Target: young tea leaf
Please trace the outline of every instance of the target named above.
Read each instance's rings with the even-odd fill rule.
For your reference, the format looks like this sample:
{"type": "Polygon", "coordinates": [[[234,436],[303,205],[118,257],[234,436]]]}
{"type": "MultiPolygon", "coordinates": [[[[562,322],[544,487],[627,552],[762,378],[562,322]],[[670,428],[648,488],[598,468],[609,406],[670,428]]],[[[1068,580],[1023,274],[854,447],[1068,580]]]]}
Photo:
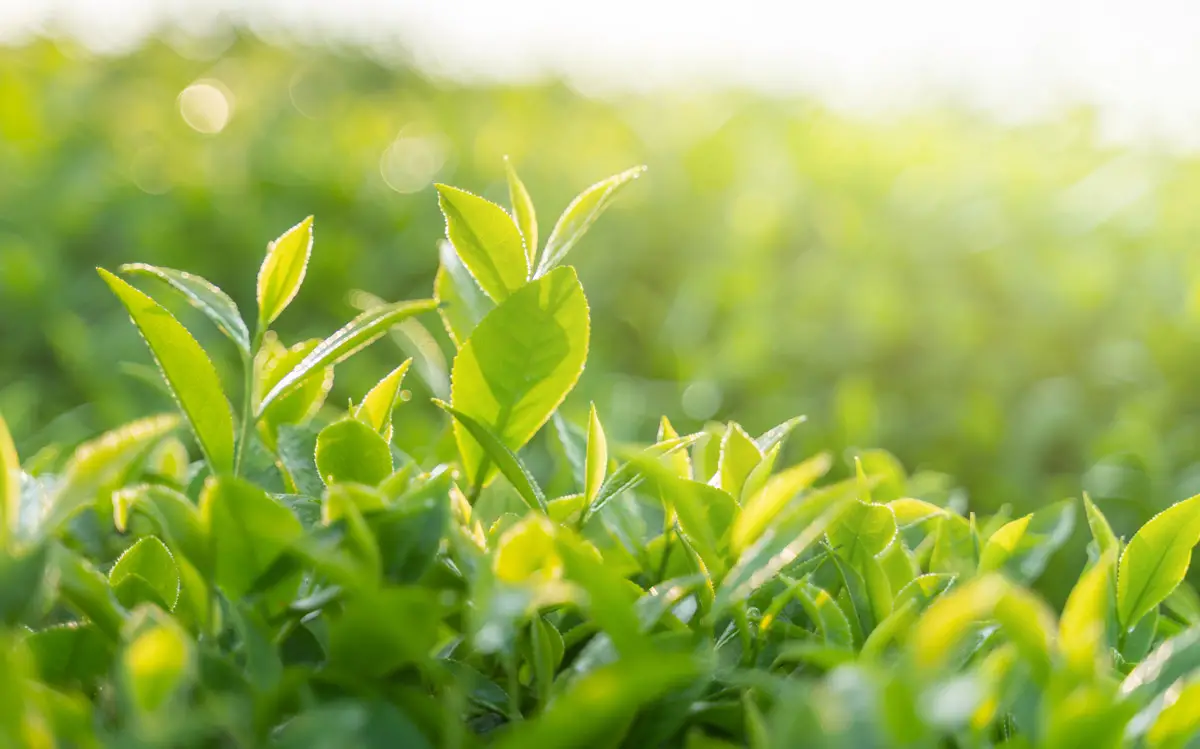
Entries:
{"type": "Polygon", "coordinates": [[[232,470],[234,453],[233,415],[211,360],[187,330],[164,308],[152,299],[106,270],[97,270],[125,306],[149,347],[166,381],[190,425],[205,456],[214,472],[226,472],[232,470]]]}
{"type": "Polygon", "coordinates": [[[266,256],[258,274],[257,285],[257,295],[260,329],[270,325],[292,301],[302,285],[311,253],[313,240],[313,217],[309,216],[268,245],[266,256]]]}
{"type": "Polygon", "coordinates": [[[19,517],[21,494],[21,469],[16,449],[6,422],[0,414],[0,553],[6,549],[11,535],[17,527],[19,517]]]}
{"type": "Polygon", "coordinates": [[[1175,504],[1152,518],[1130,540],[1120,558],[1117,582],[1117,603],[1120,622],[1127,626],[1131,625],[1160,603],[1183,579],[1190,563],[1192,549],[1200,539],[1200,495],[1175,504]]]}
{"type": "Polygon", "coordinates": [[[121,265],[120,271],[127,274],[142,275],[158,279],[166,283],[187,301],[211,320],[237,347],[246,360],[252,355],[250,335],[236,303],[218,287],[200,276],[182,271],[140,263],[121,265]]]}
{"type": "Polygon", "coordinates": [[[431,300],[395,303],[373,308],[361,314],[319,344],[276,383],[261,400],[255,412],[260,418],[271,403],[301,387],[307,379],[346,359],[372,343],[385,334],[390,327],[412,316],[434,309],[437,303],[431,300]]]}
{"type": "Polygon", "coordinates": [[[438,183],[439,203],[446,220],[446,235],[463,264],[486,294],[499,304],[524,285],[529,278],[530,266],[521,233],[513,219],[499,206],[471,193],[438,183]]]}
{"type": "MultiPolygon", "coordinates": [[[[589,312],[583,290],[573,269],[564,267],[521,288],[485,317],[455,357],[452,374],[451,403],[456,410],[488,426],[509,450],[518,451],[543,425],[577,382],[586,360],[589,338],[589,312]]],[[[456,421],[455,434],[466,475],[475,486],[486,483],[489,473],[484,449],[461,420],[456,421]]]]}
{"type": "Polygon", "coordinates": [[[507,447],[493,431],[477,420],[441,401],[434,402],[453,416],[455,423],[467,431],[475,443],[481,446],[487,461],[500,470],[531,509],[547,512],[547,506],[544,494],[534,478],[515,453],[507,447]]]}
{"type": "Polygon", "coordinates": [[[594,184],[574,199],[559,218],[546,243],[535,277],[542,277],[554,269],[608,206],[620,189],[642,175],[647,169],[643,166],[638,166],[594,184]]]}
{"type": "Polygon", "coordinates": [[[139,603],[148,602],[154,603],[169,611],[174,609],[180,595],[180,577],[174,558],[163,542],[151,535],[138,540],[122,554],[109,573],[109,583],[119,601],[127,608],[135,608],[139,603]]]}
{"type": "Polygon", "coordinates": [[[521,234],[529,267],[534,267],[537,258],[538,248],[538,229],[535,209],[531,198],[526,188],[509,159],[505,156],[505,165],[511,205],[513,214],[521,234]]]}
{"type": "Polygon", "coordinates": [[[354,419],[347,418],[323,428],[316,439],[315,462],[320,477],[327,484],[349,482],[372,486],[378,485],[393,472],[393,464],[390,446],[372,427],[354,419]]]}
{"type": "Polygon", "coordinates": [[[597,495],[604,480],[607,469],[608,457],[607,440],[595,408],[594,404],[590,407],[586,455],[584,497],[586,503],[591,504],[597,495]]]}
{"type": "Polygon", "coordinates": [[[412,362],[411,358],[406,360],[370,390],[356,409],[354,416],[382,435],[388,436],[392,413],[399,400],[403,379],[412,362]]]}

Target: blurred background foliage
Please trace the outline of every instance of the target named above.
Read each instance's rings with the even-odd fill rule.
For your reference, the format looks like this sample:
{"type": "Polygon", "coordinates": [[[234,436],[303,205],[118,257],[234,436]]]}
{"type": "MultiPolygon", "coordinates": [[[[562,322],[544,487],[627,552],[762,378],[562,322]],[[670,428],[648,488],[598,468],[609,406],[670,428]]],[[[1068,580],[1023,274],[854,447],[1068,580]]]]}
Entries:
{"type": "MultiPolygon", "coordinates": [[[[308,214],[316,215],[314,261],[300,298],[279,323],[290,340],[328,334],[356,312],[341,289],[357,287],[389,300],[429,296],[442,227],[432,183],[446,181],[505,203],[503,155],[510,155],[540,207],[543,237],[572,196],[589,183],[639,162],[650,166],[573,254],[593,308],[593,339],[588,371],[567,407],[578,413],[593,398],[615,437],[649,439],[662,412],[687,429],[733,417],[755,432],[800,412],[810,417],[792,441],[795,453],[881,445],[909,467],[951,473],[980,510],[1011,503],[1020,512],[1087,489],[1124,532],[1173,501],[1200,490],[1200,161],[1144,147],[1102,147],[1086,110],[1036,125],[1003,125],[952,106],[868,121],[837,114],[814,102],[738,92],[673,93],[593,99],[562,83],[472,85],[442,81],[344,49],[273,46],[246,35],[214,47],[149,41],[135,51],[109,58],[46,40],[0,49],[0,405],[25,456],[55,440],[69,443],[128,417],[163,408],[168,401],[139,377],[148,355],[92,268],[141,261],[193,271],[219,284],[246,310],[253,309],[254,274],[267,242],[308,214]]],[[[333,398],[356,398],[403,354],[383,343],[339,371],[333,398]]],[[[412,378],[414,397],[398,418],[411,443],[444,421],[427,403],[429,387],[412,378]]],[[[235,352],[185,309],[183,319],[229,368],[235,352]]],[[[450,351],[436,318],[424,323],[450,351]]]]}

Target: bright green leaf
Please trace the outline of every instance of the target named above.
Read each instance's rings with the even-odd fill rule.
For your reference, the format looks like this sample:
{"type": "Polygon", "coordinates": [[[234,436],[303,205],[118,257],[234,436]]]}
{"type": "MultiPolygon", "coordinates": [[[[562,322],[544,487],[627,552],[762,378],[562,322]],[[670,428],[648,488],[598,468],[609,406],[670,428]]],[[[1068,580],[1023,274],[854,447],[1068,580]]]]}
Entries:
{"type": "Polygon", "coordinates": [[[147,536],[137,541],[120,556],[109,573],[109,583],[119,601],[130,610],[144,600],[138,591],[144,587],[154,594],[150,601],[162,606],[168,611],[174,609],[180,595],[180,577],[174,558],[163,542],[153,536],[147,536]]]}
{"type": "Polygon", "coordinates": [[[329,425],[319,432],[316,443],[315,462],[321,479],[328,485],[338,482],[350,482],[372,486],[378,485],[393,472],[393,464],[390,446],[377,431],[363,422],[347,418],[329,425]]]}
{"type": "Polygon", "coordinates": [[[303,282],[311,253],[313,240],[313,217],[309,216],[268,245],[267,252],[259,271],[257,282],[257,295],[260,328],[269,326],[291,302],[298,292],[303,282]]]}
{"type": "Polygon", "coordinates": [[[806,489],[828,472],[832,464],[831,456],[827,453],[821,453],[769,479],[761,490],[744,503],[743,509],[735,521],[731,538],[731,547],[736,552],[741,552],[760,537],[781,511],[802,491],[806,489]]]}
{"type": "Polygon", "coordinates": [[[167,284],[214,323],[220,331],[232,341],[247,360],[251,355],[251,343],[248,329],[235,302],[218,287],[200,276],[182,271],[140,263],[121,265],[120,272],[130,274],[143,275],[159,279],[167,284]]]}
{"type": "MultiPolygon", "coordinates": [[[[572,268],[562,268],[521,288],[486,316],[454,358],[452,377],[452,407],[489,427],[510,450],[519,450],[549,418],[577,381],[586,360],[589,336],[588,306],[580,284],[572,268]]],[[[473,484],[484,484],[487,478],[485,450],[460,419],[454,429],[465,471],[473,484]]]]}
{"type": "Polygon", "coordinates": [[[1200,495],[1177,503],[1152,518],[1130,539],[1120,559],[1117,583],[1117,599],[1119,618],[1122,624],[1128,626],[1139,620],[1159,603],[1183,580],[1191,560],[1191,551],[1200,539],[1200,495]]]}
{"type": "Polygon", "coordinates": [[[209,534],[216,583],[232,598],[239,598],[247,593],[255,582],[302,532],[301,524],[290,511],[260,489],[240,479],[223,477],[208,479],[200,496],[200,514],[209,534]]]}
{"type": "Polygon", "coordinates": [[[502,302],[524,285],[529,278],[530,265],[519,228],[508,213],[499,206],[485,199],[454,187],[438,184],[439,204],[446,220],[446,235],[464,265],[485,293],[496,302],[502,302]]]}
{"type": "Polygon", "coordinates": [[[4,551],[8,546],[8,540],[18,526],[21,493],[20,482],[21,468],[14,443],[6,423],[0,414],[0,551],[4,551]]]}
{"type": "Polygon", "coordinates": [[[403,379],[412,361],[410,357],[375,385],[366,395],[355,411],[355,418],[362,421],[386,438],[390,431],[392,414],[399,399],[403,379]]]}
{"type": "Polygon", "coordinates": [[[643,165],[625,171],[595,184],[576,197],[559,218],[546,243],[535,277],[545,276],[555,268],[608,206],[621,188],[641,176],[646,171],[643,165]]]}
{"type": "Polygon", "coordinates": [[[544,494],[532,475],[512,450],[508,448],[490,428],[464,413],[440,401],[434,402],[454,417],[456,425],[461,425],[471,437],[473,443],[481,446],[487,461],[498,468],[509,481],[529,507],[545,513],[547,508],[544,494]]]}
{"type": "Polygon", "coordinates": [[[591,504],[598,494],[605,477],[608,461],[608,453],[606,437],[593,403],[589,412],[589,419],[585,468],[585,479],[584,494],[585,502],[591,504]]]}
{"type": "Polygon", "coordinates": [[[258,404],[257,415],[261,416],[271,403],[301,387],[307,379],[348,358],[372,343],[385,334],[389,328],[410,317],[434,309],[437,303],[432,300],[393,303],[373,308],[359,315],[342,328],[321,342],[273,386],[258,404]]]}
{"type": "Polygon", "coordinates": [[[149,347],[171,391],[188,421],[214,473],[232,470],[234,451],[233,415],[211,360],[187,330],[164,308],[152,299],[109,272],[98,268],[100,274],[125,306],[149,347]]]}
{"type": "Polygon", "coordinates": [[[505,165],[510,199],[513,215],[521,234],[529,267],[533,268],[537,260],[538,246],[538,229],[535,209],[530,195],[509,159],[505,156],[505,165]]]}

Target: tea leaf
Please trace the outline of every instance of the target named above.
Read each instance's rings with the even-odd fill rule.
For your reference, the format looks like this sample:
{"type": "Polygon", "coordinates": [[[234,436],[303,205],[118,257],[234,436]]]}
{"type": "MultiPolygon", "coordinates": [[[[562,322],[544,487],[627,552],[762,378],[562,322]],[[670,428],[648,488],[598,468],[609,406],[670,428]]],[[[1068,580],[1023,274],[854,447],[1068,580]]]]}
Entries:
{"type": "MultiPolygon", "coordinates": [[[[451,404],[458,411],[488,426],[509,450],[518,451],[548,419],[577,381],[586,360],[589,336],[588,306],[578,279],[572,268],[562,268],[519,289],[486,316],[455,357],[452,374],[451,404]]],[[[474,485],[485,484],[490,474],[483,448],[460,419],[454,429],[465,472],[474,485]]]]}
{"type": "Polygon", "coordinates": [[[1106,629],[1112,602],[1113,575],[1116,562],[1116,550],[1110,547],[1096,564],[1079,578],[1066,601],[1059,625],[1059,640],[1068,665],[1077,672],[1086,675],[1094,673],[1107,657],[1106,629]]]}
{"type": "Polygon", "coordinates": [[[270,325],[293,300],[303,283],[311,254],[313,239],[313,217],[309,216],[268,245],[267,252],[258,274],[257,285],[258,316],[260,329],[270,325]]]}
{"type": "Polygon", "coordinates": [[[377,340],[392,326],[412,316],[434,309],[437,303],[432,300],[393,303],[373,308],[359,315],[342,328],[321,342],[273,386],[257,406],[256,414],[260,418],[267,408],[277,399],[287,395],[303,385],[306,380],[329,367],[341,362],[377,340]]]}
{"type": "Polygon", "coordinates": [[[15,446],[7,425],[0,414],[0,553],[7,549],[10,536],[17,528],[19,519],[21,495],[20,481],[21,469],[15,446]]]}
{"type": "Polygon", "coordinates": [[[731,547],[734,552],[740,552],[756,541],[774,520],[777,515],[802,491],[806,489],[828,472],[832,464],[831,456],[827,453],[821,453],[769,479],[761,490],[745,502],[742,510],[734,522],[731,538],[731,547]]]}
{"type": "Polygon", "coordinates": [[[208,479],[201,494],[199,510],[210,540],[215,580],[230,597],[239,598],[247,594],[255,582],[302,532],[301,524],[290,511],[253,485],[237,478],[222,477],[208,479]]]}
{"type": "Polygon", "coordinates": [[[214,472],[225,472],[232,469],[234,452],[233,416],[213,364],[200,346],[181,324],[164,308],[149,297],[107,271],[97,270],[125,306],[149,347],[168,385],[189,423],[205,456],[214,472]]]}
{"type": "Polygon", "coordinates": [[[546,513],[547,507],[544,494],[528,470],[513,451],[509,449],[491,429],[470,416],[440,401],[434,401],[438,405],[454,417],[456,424],[460,425],[469,433],[476,444],[481,446],[488,461],[502,472],[530,508],[546,513]]]}
{"type": "Polygon", "coordinates": [[[594,501],[600,490],[607,470],[608,454],[606,437],[593,403],[590,409],[587,437],[587,445],[585,467],[584,500],[589,505],[594,501]]]}
{"type": "Polygon", "coordinates": [[[321,479],[328,485],[338,482],[348,482],[376,486],[389,476],[393,470],[391,450],[387,442],[370,426],[354,419],[346,418],[322,429],[316,440],[315,462],[321,479]]]}
{"type": "Polygon", "coordinates": [[[109,583],[118,599],[125,606],[130,609],[147,600],[161,606],[169,611],[174,609],[180,595],[180,576],[173,557],[163,542],[151,535],[139,540],[125,551],[114,565],[109,574],[109,583]],[[143,590],[152,594],[149,598],[144,597],[143,590]]]}
{"type": "Polygon", "coordinates": [[[505,156],[505,165],[510,198],[513,214],[521,234],[529,267],[535,267],[538,251],[538,231],[536,214],[532,200],[525,186],[518,176],[516,171],[509,159],[505,156]]]}
{"type": "Polygon", "coordinates": [[[620,189],[640,176],[647,169],[643,166],[638,166],[608,178],[593,185],[576,197],[559,218],[548,239],[535,275],[535,279],[544,276],[555,268],[607,207],[620,189]]]}
{"type": "Polygon", "coordinates": [[[1130,540],[1120,558],[1117,582],[1117,599],[1119,619],[1126,626],[1132,625],[1164,599],[1183,579],[1190,563],[1192,547],[1200,540],[1200,495],[1178,503],[1151,518],[1130,540]]]}
{"type": "Polygon", "coordinates": [[[495,307],[495,303],[486,295],[462,262],[450,242],[444,240],[439,243],[440,264],[434,280],[434,296],[438,304],[438,311],[446,331],[457,348],[462,346],[480,321],[495,307]]]}
{"type": "Polygon", "coordinates": [[[524,285],[529,278],[530,266],[521,233],[513,219],[500,206],[463,190],[438,183],[439,204],[446,220],[446,235],[463,264],[485,293],[497,303],[502,302],[524,285]]]}
{"type": "Polygon", "coordinates": [[[140,263],[122,265],[119,269],[122,273],[149,276],[165,282],[214,323],[221,332],[235,344],[244,358],[249,359],[252,355],[250,334],[235,302],[218,287],[200,276],[182,271],[140,263]]]}
{"type": "Polygon", "coordinates": [[[406,360],[370,390],[355,411],[355,418],[361,420],[381,435],[387,436],[391,424],[392,414],[398,402],[404,376],[412,362],[411,358],[406,360]]]}
{"type": "Polygon", "coordinates": [[[1120,542],[1115,535],[1104,515],[1085,492],[1083,497],[1088,524],[1101,555],[1111,549],[1118,553],[1120,549],[1120,542]]]}
{"type": "Polygon", "coordinates": [[[843,557],[857,564],[863,556],[875,557],[891,544],[896,535],[896,521],[890,507],[880,504],[870,504],[860,501],[849,503],[847,508],[831,526],[828,531],[830,542],[843,557]]]}

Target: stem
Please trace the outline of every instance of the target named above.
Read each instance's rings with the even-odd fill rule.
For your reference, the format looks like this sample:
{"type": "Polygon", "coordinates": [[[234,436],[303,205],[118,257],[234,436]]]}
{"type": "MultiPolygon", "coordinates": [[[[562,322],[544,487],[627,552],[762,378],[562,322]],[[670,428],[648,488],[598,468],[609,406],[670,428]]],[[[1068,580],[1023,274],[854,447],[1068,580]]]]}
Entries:
{"type": "Polygon", "coordinates": [[[505,655],[505,663],[508,680],[508,705],[510,721],[519,721],[523,719],[520,708],[520,689],[518,657],[516,653],[516,647],[514,642],[512,652],[505,655]]]}
{"type": "MultiPolygon", "coordinates": [[[[263,336],[261,331],[256,332],[249,356],[243,355],[244,383],[240,437],[237,443],[233,471],[235,477],[239,475],[246,444],[249,440],[255,419],[254,414],[254,363],[255,357],[261,345],[263,336]]],[[[261,329],[262,325],[256,326],[261,329]]]]}

